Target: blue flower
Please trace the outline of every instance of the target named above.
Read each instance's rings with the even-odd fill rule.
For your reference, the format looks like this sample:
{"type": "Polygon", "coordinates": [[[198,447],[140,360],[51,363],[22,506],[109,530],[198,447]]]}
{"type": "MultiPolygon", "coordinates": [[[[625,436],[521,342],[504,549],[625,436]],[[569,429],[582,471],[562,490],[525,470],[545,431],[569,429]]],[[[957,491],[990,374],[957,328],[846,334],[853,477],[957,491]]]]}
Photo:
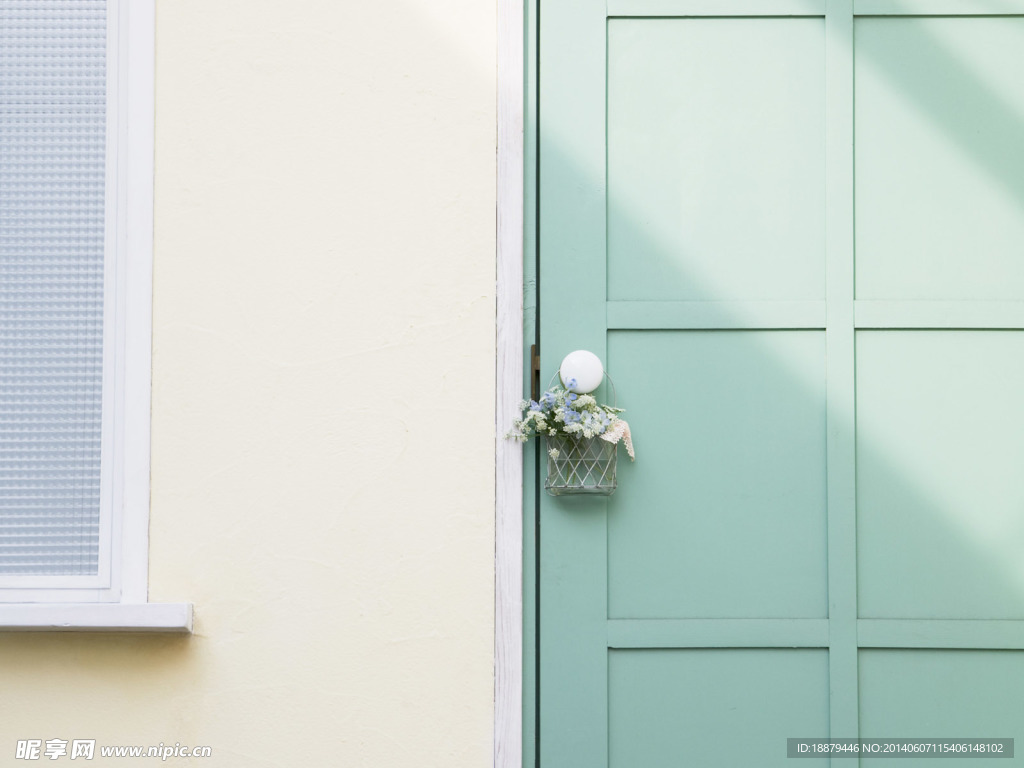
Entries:
{"type": "Polygon", "coordinates": [[[573,403],[576,400],[578,396],[574,393],[568,393],[566,396],[566,403],[569,404],[573,403]]]}
{"type": "Polygon", "coordinates": [[[572,389],[576,387],[578,383],[576,378],[574,377],[569,379],[566,385],[568,389],[572,389]]]}
{"type": "Polygon", "coordinates": [[[555,406],[556,400],[555,396],[550,390],[541,395],[540,404],[544,410],[551,410],[555,406]]]}
{"type": "Polygon", "coordinates": [[[529,409],[531,411],[541,411],[541,406],[537,401],[530,400],[529,409]]]}
{"type": "Polygon", "coordinates": [[[598,435],[604,433],[607,424],[602,423],[602,418],[600,415],[588,412],[583,416],[583,425],[586,430],[598,435]]]}

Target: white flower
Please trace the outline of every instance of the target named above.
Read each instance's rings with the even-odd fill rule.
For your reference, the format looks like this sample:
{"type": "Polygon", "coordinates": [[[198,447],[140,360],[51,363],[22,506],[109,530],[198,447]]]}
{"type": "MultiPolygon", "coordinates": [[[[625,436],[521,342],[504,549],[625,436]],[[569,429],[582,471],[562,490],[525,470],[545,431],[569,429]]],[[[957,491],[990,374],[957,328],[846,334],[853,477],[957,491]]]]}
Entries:
{"type": "MultiPolygon", "coordinates": [[[[506,434],[507,438],[523,442],[537,436],[587,438],[604,437],[608,439],[608,434],[620,420],[618,416],[624,409],[598,403],[592,394],[572,395],[564,389],[556,387],[544,392],[539,401],[523,400],[519,403],[521,415],[513,421],[513,429],[506,434]]],[[[548,453],[554,458],[559,455],[557,451],[548,453]]]]}
{"type": "Polygon", "coordinates": [[[551,448],[548,452],[549,456],[553,459],[557,459],[559,457],[560,453],[557,448],[551,448]]]}

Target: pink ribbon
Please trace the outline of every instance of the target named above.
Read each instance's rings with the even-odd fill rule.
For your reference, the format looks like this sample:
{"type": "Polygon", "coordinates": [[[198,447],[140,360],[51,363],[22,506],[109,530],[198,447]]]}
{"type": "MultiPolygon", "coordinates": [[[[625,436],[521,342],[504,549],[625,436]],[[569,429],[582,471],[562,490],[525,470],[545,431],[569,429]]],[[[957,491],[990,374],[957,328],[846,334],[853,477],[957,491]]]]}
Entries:
{"type": "Polygon", "coordinates": [[[629,425],[625,420],[618,419],[599,437],[611,443],[616,444],[621,440],[625,446],[628,454],[632,460],[635,460],[634,448],[632,443],[629,425]]]}

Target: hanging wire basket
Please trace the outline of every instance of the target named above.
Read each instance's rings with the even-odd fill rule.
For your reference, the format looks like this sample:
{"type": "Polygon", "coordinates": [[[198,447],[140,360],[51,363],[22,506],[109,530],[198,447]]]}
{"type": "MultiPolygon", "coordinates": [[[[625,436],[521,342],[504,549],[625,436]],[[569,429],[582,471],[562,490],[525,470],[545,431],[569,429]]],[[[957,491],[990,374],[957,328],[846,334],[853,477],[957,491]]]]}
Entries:
{"type": "MultiPolygon", "coordinates": [[[[616,490],[617,444],[597,437],[590,438],[560,433],[554,436],[547,436],[547,475],[544,488],[552,496],[591,494],[609,496],[616,490]]],[[[605,376],[612,387],[613,406],[617,405],[617,392],[610,376],[605,371],[605,376]]]]}
{"type": "Polygon", "coordinates": [[[616,488],[617,445],[597,437],[591,438],[558,435],[546,437],[548,448],[546,490],[552,496],[580,494],[611,495],[616,488]],[[552,449],[558,452],[554,458],[551,454],[552,449]]]}

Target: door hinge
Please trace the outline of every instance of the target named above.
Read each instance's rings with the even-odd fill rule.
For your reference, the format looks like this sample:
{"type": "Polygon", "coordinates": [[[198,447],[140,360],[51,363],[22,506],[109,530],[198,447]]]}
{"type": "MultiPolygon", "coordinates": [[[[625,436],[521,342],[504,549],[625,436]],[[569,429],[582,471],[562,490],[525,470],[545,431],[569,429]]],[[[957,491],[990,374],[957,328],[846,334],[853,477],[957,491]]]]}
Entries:
{"type": "Polygon", "coordinates": [[[534,401],[538,401],[540,394],[539,390],[540,384],[540,358],[538,345],[534,344],[530,348],[530,398],[534,401]]]}

